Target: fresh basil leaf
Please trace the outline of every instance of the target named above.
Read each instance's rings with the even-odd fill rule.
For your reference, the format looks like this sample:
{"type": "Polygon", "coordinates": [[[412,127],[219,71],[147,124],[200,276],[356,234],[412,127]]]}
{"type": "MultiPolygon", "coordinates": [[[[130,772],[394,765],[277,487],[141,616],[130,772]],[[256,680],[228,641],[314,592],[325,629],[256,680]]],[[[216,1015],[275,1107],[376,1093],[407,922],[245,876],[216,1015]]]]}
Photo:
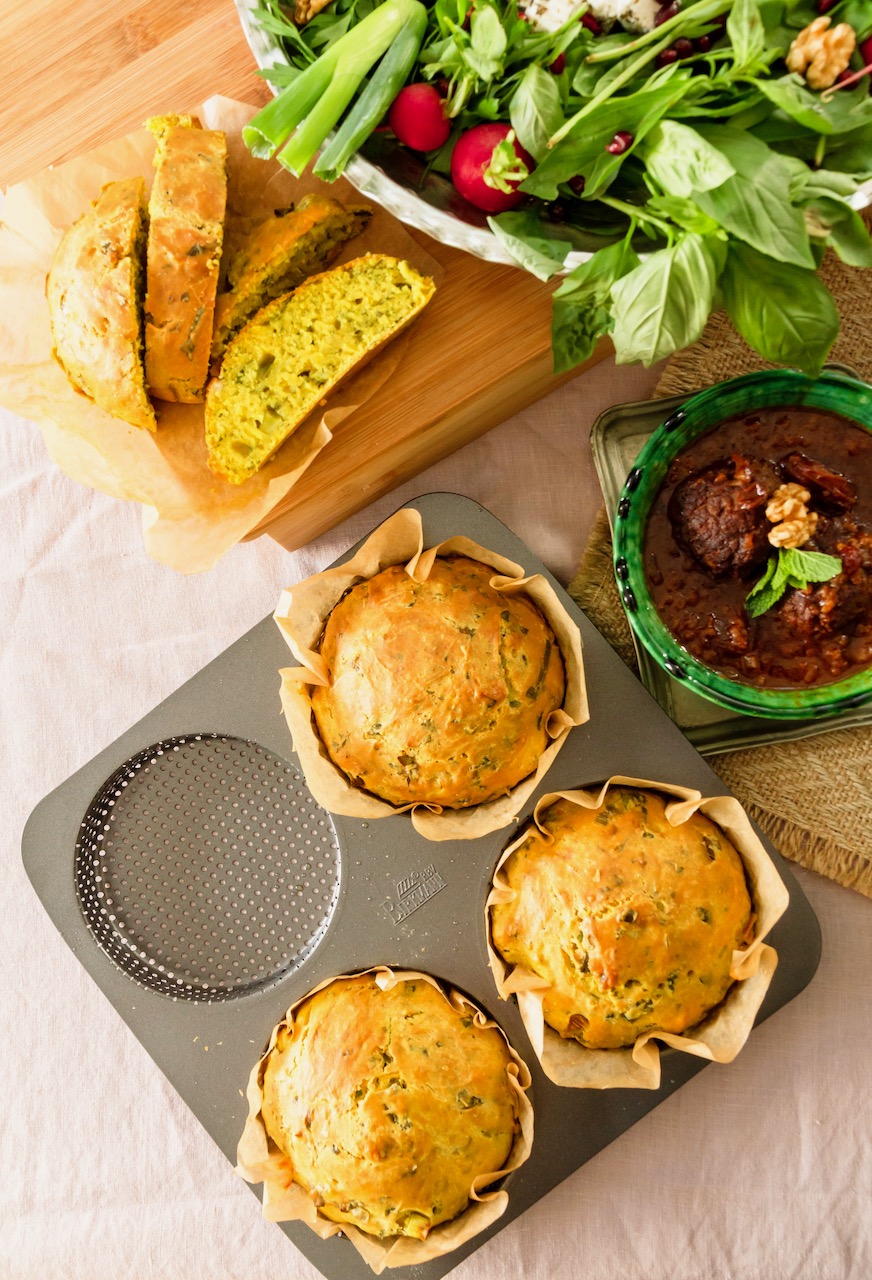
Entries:
{"type": "Polygon", "coordinates": [[[802,77],[797,74],[789,74],[777,79],[760,78],[754,82],[757,88],[773,104],[807,130],[826,135],[849,132],[872,122],[872,104],[867,81],[862,81],[855,90],[841,90],[825,100],[821,93],[810,90],[802,77]]]}
{"type": "Polygon", "coordinates": [[[519,265],[541,280],[547,281],[560,269],[571,247],[571,243],[547,237],[536,211],[530,210],[507,212],[487,219],[489,227],[519,265]]]}
{"type": "Polygon", "coordinates": [[[825,239],[847,265],[862,268],[872,267],[872,238],[862,218],[843,201],[827,196],[823,196],[803,203],[807,226],[812,236],[825,239]]]}
{"type": "Polygon", "coordinates": [[[577,267],[568,275],[555,292],[552,303],[552,344],[555,374],[568,371],[590,357],[598,340],[608,332],[611,326],[610,289],[616,281],[639,265],[639,258],[626,240],[598,251],[586,262],[577,267]]]}
{"type": "Polygon", "coordinates": [[[872,34],[872,8],[868,0],[843,0],[838,6],[838,12],[833,14],[833,22],[845,22],[853,28],[856,34],[858,43],[872,34]]]}
{"type": "Polygon", "coordinates": [[[695,198],[700,208],[734,236],[770,257],[802,267],[814,267],[814,262],[802,212],[790,204],[788,197],[791,174],[781,157],[753,136],[725,126],[700,125],[700,133],[724,154],[736,173],[717,187],[707,191],[698,191],[695,198]]]}
{"type": "MultiPolygon", "coordinates": [[[[590,118],[580,121],[570,134],[548,152],[531,175],[520,187],[522,192],[546,199],[556,199],[558,192],[558,184],[567,182],[575,176],[595,174],[595,191],[602,190],[604,182],[617,171],[627,155],[613,156],[604,151],[619,130],[629,131],[638,142],[688,90],[692,82],[689,71],[680,71],[666,81],[621,98],[607,99],[590,118]]],[[[594,193],[589,183],[585,191],[586,198],[594,193]]]]}
{"type": "Polygon", "coordinates": [[[507,37],[499,16],[494,8],[486,4],[473,8],[472,13],[470,31],[471,38],[469,46],[465,51],[465,59],[470,68],[485,82],[489,82],[502,72],[502,58],[507,46],[507,37]]]}
{"type": "Polygon", "coordinates": [[[791,170],[789,193],[792,202],[799,203],[806,200],[823,196],[837,198],[848,197],[856,193],[860,185],[859,181],[854,175],[826,169],[811,169],[804,160],[793,156],[781,157],[789,166],[791,170]]]}
{"type": "Polygon", "coordinates": [[[727,18],[727,35],[735,55],[734,74],[758,67],[766,43],[763,24],[756,0],[736,0],[727,18]]]}
{"type": "Polygon", "coordinates": [[[765,359],[778,364],[792,365],[813,376],[817,376],[838,333],[839,316],[833,299],[814,271],[778,262],[741,243],[731,243],[728,248],[726,268],[720,281],[724,304],[734,326],[751,347],[765,359]]]}
{"type": "Polygon", "coordinates": [[[840,574],[843,567],[841,558],[815,551],[807,551],[801,548],[787,548],[781,550],[780,554],[787,564],[789,575],[804,578],[807,584],[828,581],[840,574]]]}
{"type": "Polygon", "coordinates": [[[521,145],[538,161],[548,152],[548,140],[564,122],[560,93],[555,76],[534,63],[525,71],[510,102],[510,122],[521,145]]]}
{"type": "Polygon", "coordinates": [[[718,235],[726,240],[726,234],[712,218],[702,212],[692,200],[671,196],[653,196],[647,203],[646,208],[665,216],[680,227],[704,236],[709,235],[718,235]]]}
{"type": "Polygon", "coordinates": [[[648,255],[637,268],[614,285],[611,292],[614,321],[613,339],[617,363],[641,362],[647,366],[698,340],[712,308],[718,277],[724,265],[726,247],[717,239],[686,233],[672,246],[648,255]]]}
{"type": "MultiPolygon", "coordinates": [[[[583,98],[592,96],[598,83],[608,71],[609,66],[608,62],[589,63],[583,60],[578,67],[572,79],[571,86],[573,93],[583,98]]],[[[598,52],[604,52],[619,48],[634,39],[633,35],[629,33],[619,33],[597,38],[596,47],[598,52]]]]}
{"type": "Polygon", "coordinates": [[[670,195],[688,198],[695,192],[713,189],[735,174],[735,169],[723,153],[709,143],[694,128],[666,118],[656,125],[638,148],[652,178],[670,195]]]}

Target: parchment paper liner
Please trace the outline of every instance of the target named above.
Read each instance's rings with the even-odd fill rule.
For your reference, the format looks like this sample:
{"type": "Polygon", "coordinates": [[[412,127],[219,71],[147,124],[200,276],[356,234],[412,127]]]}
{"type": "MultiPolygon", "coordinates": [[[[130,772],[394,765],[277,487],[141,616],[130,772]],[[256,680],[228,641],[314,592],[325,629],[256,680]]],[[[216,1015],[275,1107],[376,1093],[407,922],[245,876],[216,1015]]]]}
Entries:
{"type": "Polygon", "coordinates": [[[723,1063],[733,1061],[747,1039],[777,964],[777,953],[762,941],[787,908],[789,894],[742,807],[735,798],[723,796],[703,799],[700,792],[671,784],[615,775],[598,792],[562,791],[543,795],[536,804],[531,825],[504,851],[497,865],[485,909],[485,923],[490,966],[501,998],[516,994],[523,1023],[545,1073],[555,1084],[574,1088],[660,1087],[660,1054],[657,1041],[696,1056],[723,1063]],[[736,982],[719,1005],[703,1021],[683,1035],[656,1031],[644,1034],[631,1047],[596,1051],[564,1038],[544,1023],[542,1000],[548,987],[542,978],[521,966],[508,967],[492,947],[489,910],[495,903],[511,901],[516,894],[498,874],[511,853],[530,836],[550,842],[551,838],[536,822],[539,814],[560,797],[589,809],[599,809],[610,785],[628,784],[677,796],[675,803],[667,805],[666,817],[676,827],[699,809],[727,834],[743,859],[756,918],[754,935],[746,949],[733,951],[731,974],[736,982]]]}
{"type": "Polygon", "coordinates": [[[236,1172],[251,1183],[263,1181],[263,1216],[272,1221],[302,1221],[324,1239],[343,1233],[377,1275],[387,1268],[414,1265],[451,1252],[501,1217],[509,1203],[506,1190],[485,1191],[486,1186],[521,1166],[530,1155],[533,1137],[533,1109],[525,1093],[531,1082],[530,1072],[496,1023],[491,1020],[466,997],[452,989],[447,994],[436,980],[424,973],[380,966],[367,970],[384,991],[405,980],[424,980],[441,993],[454,1008],[471,1010],[479,1027],[496,1027],[506,1042],[512,1060],[506,1068],[510,1084],[516,1093],[519,1129],[504,1168],[475,1178],[470,1189],[470,1206],[455,1219],[432,1229],[424,1241],[400,1236],[381,1241],[350,1224],[334,1222],[320,1214],[307,1192],[292,1180],[292,1163],[268,1137],[261,1115],[263,1077],[267,1060],[282,1026],[292,1026],[295,1010],[314,993],[332,984],[358,975],[347,974],[325,980],[290,1007],[282,1021],[273,1029],[267,1050],[251,1072],[247,1088],[249,1114],[238,1145],[236,1172]]]}
{"type": "Polygon", "coordinates": [[[411,809],[413,825],[420,834],[433,841],[476,838],[511,824],[553,762],[572,727],[589,719],[579,630],[542,574],[525,577],[521,566],[459,535],[423,551],[423,525],[419,511],[408,507],[394,514],[373,532],[351,561],[310,577],[282,594],[274,617],[295,657],[304,665],[281,670],[281,704],[310,790],[318,803],[331,812],[368,819],[382,818],[411,809]],[[523,592],[539,606],[555,633],[564,660],[566,683],[563,707],[552,713],[545,727],[553,741],[540,758],[537,771],[504,796],[463,810],[443,810],[436,805],[395,806],[351,785],[348,779],[328,757],[312,717],[310,687],[328,684],[326,665],[316,649],[328,614],[348,588],[394,564],[403,564],[416,581],[425,581],[437,555],[462,554],[492,567],[496,572],[490,584],[507,594],[523,592]]]}
{"type": "MultiPolygon", "coordinates": [[[[72,479],[115,497],[143,504],[143,545],[150,556],[184,573],[206,570],[260,522],[290,490],[346,418],[390,378],[403,357],[407,339],[400,335],[305,420],[270,462],[242,485],[232,485],[212,473],[206,465],[203,406],[154,402],[159,423],[156,434],[134,428],[99,409],[73,387],[54,358],[45,290],[46,277],[62,232],[88,208],[106,182],[141,174],[151,187],[155,139],[142,129],[10,188],[3,201],[0,228],[0,403],[39,424],[52,460],[72,479]]],[[[299,181],[276,163],[253,159],[241,141],[241,129],[258,108],[215,96],[192,110],[206,127],[226,132],[228,149],[228,213],[225,237],[228,249],[265,214],[297,202],[305,193],[316,190],[353,204],[369,203],[343,181],[326,185],[308,175],[299,181]]],[[[370,251],[390,253],[411,261],[418,270],[438,281],[444,273],[438,263],[386,212],[373,203],[369,228],[342,248],[338,263],[370,251]]]]}

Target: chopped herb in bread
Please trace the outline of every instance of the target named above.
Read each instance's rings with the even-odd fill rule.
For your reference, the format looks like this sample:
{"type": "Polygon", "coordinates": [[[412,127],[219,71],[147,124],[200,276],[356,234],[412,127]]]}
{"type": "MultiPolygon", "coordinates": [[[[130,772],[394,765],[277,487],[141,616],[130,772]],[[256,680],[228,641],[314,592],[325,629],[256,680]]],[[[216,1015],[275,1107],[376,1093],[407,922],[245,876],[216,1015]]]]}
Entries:
{"type": "Polygon", "coordinates": [[[210,384],[206,400],[205,423],[209,467],[232,483],[242,483],[259,469],[333,388],[394,336],[420,312],[435,291],[433,281],[419,274],[409,263],[386,255],[368,254],[312,278],[295,291],[281,296],[257,313],[227,346],[219,377],[210,384]]]}
{"type": "Polygon", "coordinates": [[[107,184],[91,207],[65,234],[59,245],[46,283],[55,355],[73,385],[107,413],[135,426],[155,430],[155,414],[146,394],[142,356],[142,263],[146,232],[144,179],[136,177],[107,184]]]}

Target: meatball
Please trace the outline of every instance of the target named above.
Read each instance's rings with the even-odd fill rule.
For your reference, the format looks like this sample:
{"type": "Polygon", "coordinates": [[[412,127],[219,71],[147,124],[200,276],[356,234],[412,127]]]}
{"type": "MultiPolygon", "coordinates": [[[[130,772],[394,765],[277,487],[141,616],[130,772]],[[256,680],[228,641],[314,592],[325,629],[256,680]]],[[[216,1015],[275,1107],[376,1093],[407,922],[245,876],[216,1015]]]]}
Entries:
{"type": "Polygon", "coordinates": [[[742,577],[765,562],[772,549],[766,537],[771,526],[764,515],[768,497],[780,483],[780,477],[774,466],[764,461],[735,454],[730,457],[718,460],[688,476],[677,485],[669,501],[668,514],[676,538],[704,568],[717,577],[727,576],[742,577]]]}
{"type": "Polygon", "coordinates": [[[784,596],[781,605],[782,618],[797,634],[826,636],[846,631],[863,618],[872,616],[872,532],[857,524],[848,517],[833,518],[821,517],[814,539],[803,549],[820,551],[841,558],[843,571],[829,581],[811,585],[803,590],[791,589],[784,596]]]}

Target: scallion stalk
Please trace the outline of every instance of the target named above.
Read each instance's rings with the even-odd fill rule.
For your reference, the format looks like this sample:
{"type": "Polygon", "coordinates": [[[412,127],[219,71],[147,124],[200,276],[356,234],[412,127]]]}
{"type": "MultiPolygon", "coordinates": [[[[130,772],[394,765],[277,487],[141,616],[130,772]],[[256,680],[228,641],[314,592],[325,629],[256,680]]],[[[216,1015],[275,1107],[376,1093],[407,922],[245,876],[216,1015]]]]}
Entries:
{"type": "MultiPolygon", "coordinates": [[[[279,161],[299,177],[353,99],[363,81],[386,52],[390,50],[399,35],[411,29],[420,33],[403,81],[414,61],[426,24],[426,11],[419,0],[384,0],[381,4],[332,45],[271,103],[255,116],[243,131],[244,141],[254,155],[267,159],[277,151],[279,161]]],[[[358,146],[379,121],[380,115],[365,135],[361,136],[358,146]]],[[[394,76],[380,83],[394,85],[394,76]]],[[[410,43],[404,40],[403,47],[408,50],[410,43]]],[[[399,82],[393,97],[403,84],[399,82]]],[[[361,102],[368,96],[365,90],[361,102]]]]}
{"type": "Polygon", "coordinates": [[[427,22],[426,12],[421,5],[417,5],[375,70],[365,90],[315,164],[313,174],[327,181],[334,181],[343,171],[349,159],[364,143],[381,121],[402,88],[413,66],[422,42],[427,22]]]}

